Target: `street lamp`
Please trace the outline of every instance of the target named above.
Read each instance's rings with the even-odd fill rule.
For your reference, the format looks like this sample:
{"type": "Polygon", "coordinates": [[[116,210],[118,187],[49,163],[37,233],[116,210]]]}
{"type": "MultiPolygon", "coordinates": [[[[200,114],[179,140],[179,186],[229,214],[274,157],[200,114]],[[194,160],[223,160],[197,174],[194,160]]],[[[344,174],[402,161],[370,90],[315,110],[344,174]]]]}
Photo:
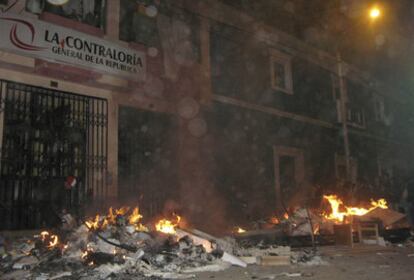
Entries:
{"type": "Polygon", "coordinates": [[[381,16],[381,10],[377,7],[376,6],[372,8],[369,11],[369,17],[372,19],[376,19],[381,16]]]}
{"type": "MultiPolygon", "coordinates": [[[[346,180],[350,180],[350,154],[349,141],[347,119],[347,96],[345,88],[344,71],[343,62],[339,47],[339,43],[337,43],[336,51],[337,67],[337,73],[339,82],[340,104],[341,115],[342,127],[343,138],[344,144],[345,162],[346,180]]],[[[369,16],[373,21],[379,18],[381,14],[381,10],[376,6],[375,6],[369,10],[369,16]]]]}

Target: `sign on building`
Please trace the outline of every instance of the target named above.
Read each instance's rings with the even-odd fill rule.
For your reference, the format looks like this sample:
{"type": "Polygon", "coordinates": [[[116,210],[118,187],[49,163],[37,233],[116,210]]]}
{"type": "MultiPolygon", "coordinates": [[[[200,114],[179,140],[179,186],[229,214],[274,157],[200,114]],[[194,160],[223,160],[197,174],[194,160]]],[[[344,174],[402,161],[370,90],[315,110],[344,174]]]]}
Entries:
{"type": "Polygon", "coordinates": [[[145,53],[120,46],[109,41],[105,40],[86,34],[35,19],[27,18],[20,15],[5,13],[0,15],[0,49],[27,56],[38,58],[58,63],[62,63],[120,76],[130,79],[137,80],[144,80],[146,71],[145,53]]]}

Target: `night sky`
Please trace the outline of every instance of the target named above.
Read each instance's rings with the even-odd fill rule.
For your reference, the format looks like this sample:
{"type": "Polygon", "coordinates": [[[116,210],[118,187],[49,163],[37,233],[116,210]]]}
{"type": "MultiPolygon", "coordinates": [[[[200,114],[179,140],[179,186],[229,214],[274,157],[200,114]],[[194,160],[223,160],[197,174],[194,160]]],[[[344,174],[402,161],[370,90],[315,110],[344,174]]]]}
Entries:
{"type": "MultiPolygon", "coordinates": [[[[375,2],[383,11],[383,15],[374,23],[367,19],[366,13],[367,9],[364,5],[358,4],[364,1],[346,0],[342,1],[348,9],[348,13],[343,24],[352,27],[349,32],[345,35],[345,41],[342,48],[344,55],[348,61],[358,65],[363,69],[367,70],[379,79],[387,82],[391,85],[409,91],[414,91],[414,82],[413,35],[414,1],[408,0],[391,0],[378,2],[366,1],[368,6],[375,2]],[[356,13],[351,9],[357,9],[356,13]]],[[[335,36],[335,32],[331,32],[331,35],[335,36]]],[[[332,18],[329,22],[333,22],[332,18]]]]}
{"type": "Polygon", "coordinates": [[[325,30],[329,35],[329,40],[333,41],[340,36],[341,48],[344,58],[348,61],[373,74],[374,77],[386,82],[395,88],[410,91],[414,91],[414,85],[413,32],[414,1],[406,0],[370,1],[356,0],[343,0],[339,1],[339,9],[326,10],[323,17],[318,18],[314,24],[319,25],[321,30],[325,30]],[[383,12],[381,17],[374,22],[368,19],[367,12],[372,5],[378,5],[383,12]],[[348,30],[343,33],[336,30],[348,30]]]}

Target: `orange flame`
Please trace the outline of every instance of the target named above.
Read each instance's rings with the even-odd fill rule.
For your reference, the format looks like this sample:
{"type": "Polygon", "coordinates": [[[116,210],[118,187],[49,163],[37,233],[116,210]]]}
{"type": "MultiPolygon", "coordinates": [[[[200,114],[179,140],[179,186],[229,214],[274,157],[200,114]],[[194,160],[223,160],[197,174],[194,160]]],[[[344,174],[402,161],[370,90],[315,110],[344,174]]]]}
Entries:
{"type": "Polygon", "coordinates": [[[40,234],[41,241],[45,243],[47,243],[47,245],[45,245],[49,248],[52,248],[58,245],[59,243],[59,239],[57,235],[49,235],[51,234],[47,231],[42,231],[40,234]]]}
{"type": "Polygon", "coordinates": [[[42,231],[40,234],[42,242],[43,241],[45,241],[47,237],[49,234],[50,233],[46,231],[42,231]]]}
{"type": "Polygon", "coordinates": [[[148,232],[148,228],[141,224],[140,221],[143,217],[139,212],[139,208],[137,207],[136,206],[131,214],[128,219],[129,224],[135,226],[135,230],[138,231],[143,231],[148,232]]]}
{"type": "Polygon", "coordinates": [[[335,195],[324,195],[324,199],[328,200],[330,204],[331,208],[331,213],[322,215],[327,219],[332,220],[336,222],[343,222],[346,217],[353,216],[362,216],[368,213],[377,208],[388,209],[387,203],[385,199],[380,199],[377,201],[371,200],[371,207],[369,208],[349,207],[344,205],[343,201],[335,195]]]}
{"type": "Polygon", "coordinates": [[[116,214],[113,213],[113,209],[111,206],[108,211],[108,214],[106,220],[108,224],[114,224],[116,221],[116,214]]]}
{"type": "Polygon", "coordinates": [[[176,230],[175,229],[178,225],[181,219],[181,217],[177,215],[174,214],[175,218],[176,216],[176,220],[175,222],[165,219],[161,219],[155,226],[157,231],[162,232],[168,234],[176,234],[176,230]]]}
{"type": "Polygon", "coordinates": [[[82,250],[81,257],[81,259],[84,260],[86,260],[89,254],[93,252],[93,250],[89,244],[87,244],[86,248],[83,252],[82,250]]]}
{"type": "Polygon", "coordinates": [[[129,224],[134,224],[140,221],[143,217],[139,212],[139,208],[137,206],[133,211],[131,215],[129,216],[128,221],[129,219],[129,224]]]}
{"type": "Polygon", "coordinates": [[[51,248],[55,247],[57,244],[58,246],[59,240],[58,236],[54,235],[51,235],[50,239],[51,241],[49,243],[48,247],[51,248]]]}
{"type": "Polygon", "coordinates": [[[85,222],[88,228],[92,230],[96,230],[100,228],[99,224],[100,220],[100,216],[98,215],[97,214],[94,220],[90,220],[85,222]]]}
{"type": "Polygon", "coordinates": [[[280,223],[280,220],[276,217],[271,217],[270,219],[270,223],[276,225],[280,223]]]}
{"type": "Polygon", "coordinates": [[[127,220],[129,225],[134,226],[136,231],[148,231],[148,228],[141,224],[140,222],[143,217],[139,212],[139,207],[134,208],[132,212],[129,216],[127,215],[130,209],[129,207],[122,207],[118,209],[114,209],[110,207],[106,216],[101,217],[98,215],[93,219],[91,219],[85,222],[87,226],[90,230],[94,230],[105,229],[108,225],[112,225],[116,223],[117,216],[124,216],[127,220]]]}
{"type": "Polygon", "coordinates": [[[118,209],[115,209],[116,216],[117,215],[121,215],[121,216],[126,214],[129,210],[129,207],[122,207],[118,209]]]}

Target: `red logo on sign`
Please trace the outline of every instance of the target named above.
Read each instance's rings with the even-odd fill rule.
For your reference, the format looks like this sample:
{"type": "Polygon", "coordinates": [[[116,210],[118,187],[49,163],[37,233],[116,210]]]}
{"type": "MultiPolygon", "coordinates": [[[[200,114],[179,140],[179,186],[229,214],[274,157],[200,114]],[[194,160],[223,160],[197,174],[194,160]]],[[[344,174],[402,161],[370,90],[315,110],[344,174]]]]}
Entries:
{"type": "Polygon", "coordinates": [[[33,25],[29,22],[20,19],[5,17],[0,17],[0,19],[15,22],[10,31],[9,38],[12,44],[17,47],[24,50],[34,51],[38,51],[46,49],[45,47],[40,47],[32,44],[34,40],[35,33],[35,29],[33,25]],[[20,39],[19,38],[17,34],[17,28],[19,23],[22,24],[28,28],[31,34],[31,40],[30,44],[24,42],[20,39]]]}

